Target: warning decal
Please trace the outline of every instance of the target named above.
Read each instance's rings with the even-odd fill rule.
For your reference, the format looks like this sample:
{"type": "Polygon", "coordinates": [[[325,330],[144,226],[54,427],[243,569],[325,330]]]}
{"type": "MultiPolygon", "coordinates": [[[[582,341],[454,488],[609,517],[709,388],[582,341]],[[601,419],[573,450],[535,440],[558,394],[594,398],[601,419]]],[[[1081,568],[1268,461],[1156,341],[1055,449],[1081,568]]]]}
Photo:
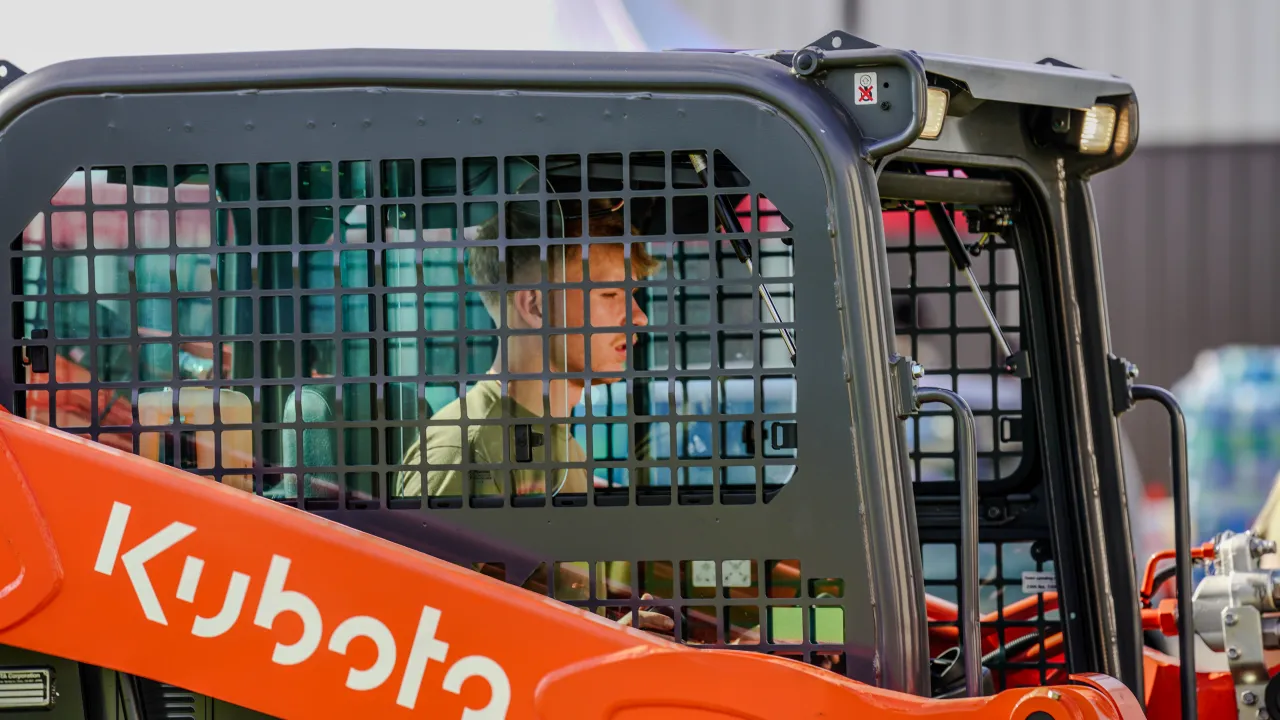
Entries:
{"type": "Polygon", "coordinates": [[[877,74],[874,72],[859,72],[856,77],[856,92],[855,105],[873,104],[878,102],[877,81],[877,74]]]}

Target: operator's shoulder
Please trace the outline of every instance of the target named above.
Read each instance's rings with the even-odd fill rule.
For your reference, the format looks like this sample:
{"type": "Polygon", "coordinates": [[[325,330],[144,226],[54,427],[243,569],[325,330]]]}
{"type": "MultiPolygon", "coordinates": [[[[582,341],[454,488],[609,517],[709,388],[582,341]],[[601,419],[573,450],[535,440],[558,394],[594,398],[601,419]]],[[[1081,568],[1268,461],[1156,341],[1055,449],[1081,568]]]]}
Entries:
{"type": "MultiPolygon", "coordinates": [[[[425,444],[428,449],[428,457],[434,456],[438,451],[448,449],[461,450],[462,426],[454,424],[440,425],[433,425],[427,427],[425,431],[425,444]]],[[[468,444],[474,447],[494,442],[501,442],[502,434],[502,425],[467,425],[467,432],[468,444]]]]}
{"type": "Polygon", "coordinates": [[[471,420],[488,420],[501,418],[504,411],[504,405],[509,405],[510,401],[497,390],[495,382],[486,380],[479,383],[462,397],[455,399],[431,415],[432,422],[462,420],[464,402],[466,406],[466,417],[471,420]]]}
{"type": "MultiPolygon", "coordinates": [[[[457,425],[433,425],[428,428],[425,435],[426,461],[428,465],[455,465],[462,462],[463,455],[462,428],[457,425]]],[[[497,462],[502,460],[504,442],[503,427],[499,425],[468,425],[467,430],[467,448],[472,462],[497,462]]]]}

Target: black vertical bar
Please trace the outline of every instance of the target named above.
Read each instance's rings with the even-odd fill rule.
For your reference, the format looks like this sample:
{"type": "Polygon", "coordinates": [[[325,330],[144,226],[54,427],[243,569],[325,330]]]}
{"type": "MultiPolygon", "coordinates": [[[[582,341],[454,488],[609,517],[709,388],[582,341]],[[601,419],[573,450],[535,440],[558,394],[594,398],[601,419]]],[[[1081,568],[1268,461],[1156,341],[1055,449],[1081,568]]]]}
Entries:
{"type": "MultiPolygon", "coordinates": [[[[85,364],[89,373],[88,377],[89,413],[85,430],[95,442],[99,441],[99,384],[101,380],[98,361],[99,331],[97,320],[99,303],[96,273],[97,257],[95,253],[96,239],[94,235],[93,218],[92,169],[86,171],[86,246],[85,251],[88,335],[85,364]]],[[[128,174],[126,176],[126,192],[129,192],[128,174]]],[[[134,214],[126,210],[126,218],[134,214]]],[[[130,227],[127,219],[126,228],[130,227]]],[[[126,173],[132,172],[126,168],[126,173]]],[[[125,202],[131,199],[127,196],[125,202]]]]}
{"type": "MultiPolygon", "coordinates": [[[[1044,685],[1047,681],[1048,663],[1046,641],[1048,633],[1048,624],[1045,618],[1045,606],[1043,593],[1037,593],[1037,613],[1036,617],[1040,638],[1038,642],[1040,649],[1040,653],[1037,659],[1037,667],[1040,685],[1044,685]]],[[[1044,564],[1041,560],[1035,559],[1037,572],[1043,572],[1044,564]]]]}
{"type": "MultiPolygon", "coordinates": [[[[1004,612],[1005,582],[1003,572],[1003,565],[1004,543],[998,542],[994,543],[995,551],[995,571],[994,575],[996,591],[996,645],[999,650],[1004,651],[1004,665],[1008,665],[1010,660],[1007,650],[1007,626],[1004,612]]],[[[1006,689],[1007,679],[1002,672],[1000,691],[1006,689]]]]}
{"type": "Polygon", "coordinates": [[[1191,524],[1189,506],[1189,489],[1186,458],[1187,453],[1185,419],[1179,404],[1171,393],[1162,388],[1144,385],[1134,385],[1132,394],[1136,400],[1153,400],[1166,408],[1170,418],[1171,464],[1172,495],[1174,499],[1177,603],[1177,617],[1182,718],[1193,720],[1197,719],[1196,692],[1195,648],[1192,622],[1192,587],[1191,524]]]}
{"type": "Polygon", "coordinates": [[[979,603],[979,572],[978,511],[979,491],[977,474],[975,430],[974,416],[968,403],[955,392],[937,388],[921,388],[916,393],[917,402],[921,405],[931,402],[943,403],[951,409],[957,444],[957,467],[956,476],[959,483],[961,518],[959,579],[958,614],[967,696],[974,697],[982,695],[981,637],[979,603]]]}
{"type": "MultiPolygon", "coordinates": [[[[919,290],[918,268],[917,219],[915,205],[911,203],[906,211],[908,220],[908,241],[906,252],[909,263],[908,293],[911,335],[912,345],[911,350],[914,357],[918,358],[920,353],[921,331],[919,324],[921,296],[919,290]]],[[[920,450],[923,445],[921,434],[921,417],[917,414],[910,419],[913,424],[913,447],[909,448],[914,469],[914,482],[923,481],[923,464],[920,450]]]]}

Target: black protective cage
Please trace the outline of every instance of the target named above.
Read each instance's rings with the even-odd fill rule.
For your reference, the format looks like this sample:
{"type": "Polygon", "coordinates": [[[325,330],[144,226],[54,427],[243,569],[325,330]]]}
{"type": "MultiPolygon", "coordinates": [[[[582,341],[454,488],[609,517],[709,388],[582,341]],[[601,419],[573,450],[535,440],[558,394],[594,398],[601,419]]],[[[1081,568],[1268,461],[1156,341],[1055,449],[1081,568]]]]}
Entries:
{"type": "Polygon", "coordinates": [[[997,627],[1066,632],[1067,669],[1103,671],[1142,687],[1136,612],[1109,615],[1101,594],[1127,595],[1133,584],[1129,544],[1097,531],[1127,527],[1121,478],[1114,418],[1095,410],[1108,343],[1085,178],[1124,159],[1129,151],[1088,158],[1033,140],[1038,108],[1132,95],[1118,80],[1059,68],[1019,68],[993,91],[962,65],[882,48],[836,51],[832,34],[818,43],[827,59],[796,77],[786,53],[769,59],[724,53],[633,55],[347,51],[74,62],[28,75],[0,95],[1,232],[15,239],[0,278],[9,296],[0,323],[0,402],[65,430],[139,451],[613,617],[651,603],[672,615],[679,640],[793,656],[881,686],[928,694],[926,638],[901,628],[925,627],[922,590],[947,594],[959,528],[955,481],[925,476],[956,458],[955,442],[924,446],[942,418],[932,407],[900,424],[894,397],[892,298],[905,300],[898,327],[914,355],[931,337],[944,340],[946,364],[935,377],[984,377],[990,403],[973,405],[979,422],[984,550],[997,612],[1024,571],[1053,573],[1067,627],[1051,613],[997,627]],[[521,331],[488,317],[480,292],[586,290],[547,274],[555,247],[589,249],[622,243],[625,276],[592,283],[633,295],[645,315],[664,307],[662,321],[641,323],[629,304],[618,331],[643,335],[617,369],[499,373],[501,382],[542,382],[548,411],[556,381],[621,379],[570,416],[456,418],[430,394],[446,383],[454,400],[484,381],[495,350],[518,337],[541,337],[544,368],[552,368],[556,327],[521,331]],[[1005,404],[1008,375],[987,328],[973,322],[968,288],[916,225],[922,202],[944,202],[963,231],[966,210],[1002,212],[1013,198],[1013,225],[977,258],[979,280],[1026,362],[1005,404]],[[509,455],[482,468],[467,458],[452,466],[470,479],[456,496],[406,497],[396,489],[415,464],[398,460],[435,428],[499,427],[509,455]],[[536,247],[541,279],[477,282],[466,251],[536,247]],[[923,89],[946,75],[954,109],[937,141],[920,141],[923,89]],[[580,491],[515,493],[516,474],[570,468],[591,478],[580,491]],[[849,67],[880,73],[882,104],[860,105],[847,96],[849,67]],[[622,234],[564,230],[598,205],[623,213],[622,234]],[[585,460],[545,460],[556,432],[581,433],[585,460]],[[173,391],[157,425],[138,414],[142,390],[173,391]],[[144,336],[132,319],[150,307],[173,323],[165,337],[144,336]],[[642,245],[664,268],[653,278],[630,277],[642,245]],[[181,391],[212,388],[212,400],[187,419],[181,391]],[[59,424],[61,394],[83,404],[85,420],[59,424]],[[208,303],[207,326],[178,328],[186,307],[208,303]],[[725,378],[743,380],[751,402],[735,409],[725,378]],[[911,217],[901,246],[886,235],[896,212],[911,217]],[[102,375],[108,353],[125,353],[126,375],[102,375]],[[121,286],[98,286],[112,262],[125,268],[121,286]],[[474,472],[513,474],[486,493],[474,472]],[[111,247],[110,213],[123,219],[123,246],[111,247]],[[132,410],[115,425],[106,420],[121,394],[132,410]],[[99,313],[111,302],[133,314],[122,324],[99,313]],[[83,276],[85,287],[59,292],[52,279],[83,276]],[[151,286],[145,265],[154,261],[169,280],[151,286]],[[1094,437],[1095,457],[1075,457],[1084,436],[1094,437]],[[85,191],[60,195],[78,171],[85,191]],[[728,644],[754,624],[757,642],[728,644]],[[937,300],[944,322],[921,324],[937,300]],[[125,194],[96,196],[98,179],[125,194]],[[188,337],[209,353],[180,353],[188,337]],[[168,346],[145,371],[151,346],[168,346]],[[494,235],[473,235],[490,218],[494,235]]]}

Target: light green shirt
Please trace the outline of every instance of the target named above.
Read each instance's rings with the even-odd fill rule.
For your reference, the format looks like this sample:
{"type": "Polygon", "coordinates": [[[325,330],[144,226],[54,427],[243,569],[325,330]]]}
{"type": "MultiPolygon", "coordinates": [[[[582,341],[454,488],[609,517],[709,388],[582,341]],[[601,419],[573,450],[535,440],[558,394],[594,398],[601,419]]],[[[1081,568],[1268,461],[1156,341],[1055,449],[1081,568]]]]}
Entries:
{"type": "MultiPolygon", "coordinates": [[[[581,467],[570,469],[510,469],[515,463],[511,450],[515,447],[515,428],[509,425],[467,425],[468,460],[475,465],[506,465],[508,469],[478,467],[468,471],[472,482],[471,497],[495,497],[504,495],[503,476],[508,480],[506,491],[522,494],[567,493],[585,493],[587,489],[587,472],[581,467]]],[[[480,381],[461,399],[453,401],[431,417],[433,423],[462,419],[462,400],[465,399],[467,421],[530,418],[531,433],[543,437],[542,444],[531,448],[532,463],[556,462],[585,463],[585,450],[570,433],[568,425],[561,419],[548,425],[540,424],[544,419],[501,393],[501,385],[496,381],[480,381]],[[548,447],[552,450],[551,460],[546,459],[548,447]]],[[[426,466],[463,465],[462,426],[433,424],[425,429],[426,466]]],[[[427,496],[463,497],[463,469],[444,467],[438,470],[427,469],[427,496]]],[[[407,470],[399,473],[396,486],[398,496],[422,496],[421,470],[407,470]]],[[[422,464],[421,447],[416,444],[406,454],[402,464],[411,465],[422,464]]]]}
{"type": "MultiPolygon", "coordinates": [[[[588,472],[579,467],[571,469],[504,470],[477,468],[469,471],[473,483],[472,496],[502,496],[499,472],[513,480],[516,494],[540,494],[554,492],[563,479],[562,493],[586,493],[588,472]]],[[[544,419],[503,394],[498,381],[480,381],[465,395],[467,420],[514,418],[531,418],[532,432],[545,435],[549,426],[537,424],[544,419]]],[[[468,425],[467,434],[471,462],[478,465],[499,464],[513,465],[514,461],[504,453],[504,448],[514,448],[514,430],[512,426],[490,425],[468,425]],[[504,428],[508,439],[504,445],[504,428]]],[[[427,466],[462,465],[461,425],[433,425],[425,433],[427,466]]],[[[567,423],[550,424],[549,441],[531,449],[532,463],[546,462],[546,448],[553,448],[554,462],[586,463],[585,449],[571,435],[567,423]]],[[[437,497],[463,497],[463,470],[447,469],[427,469],[427,495],[437,497]]],[[[596,597],[611,597],[604,583],[612,582],[623,588],[631,587],[629,562],[603,562],[597,569],[596,597]]],[[[421,471],[409,470],[398,473],[396,489],[400,497],[422,496],[421,471]]],[[[455,400],[433,415],[431,421],[460,420],[462,416],[462,400],[455,400]]],[[[403,465],[421,464],[421,449],[416,443],[406,454],[403,465]]],[[[557,579],[558,595],[575,597],[568,578],[560,575],[557,579]]],[[[541,584],[546,583],[544,566],[541,584]]]]}

